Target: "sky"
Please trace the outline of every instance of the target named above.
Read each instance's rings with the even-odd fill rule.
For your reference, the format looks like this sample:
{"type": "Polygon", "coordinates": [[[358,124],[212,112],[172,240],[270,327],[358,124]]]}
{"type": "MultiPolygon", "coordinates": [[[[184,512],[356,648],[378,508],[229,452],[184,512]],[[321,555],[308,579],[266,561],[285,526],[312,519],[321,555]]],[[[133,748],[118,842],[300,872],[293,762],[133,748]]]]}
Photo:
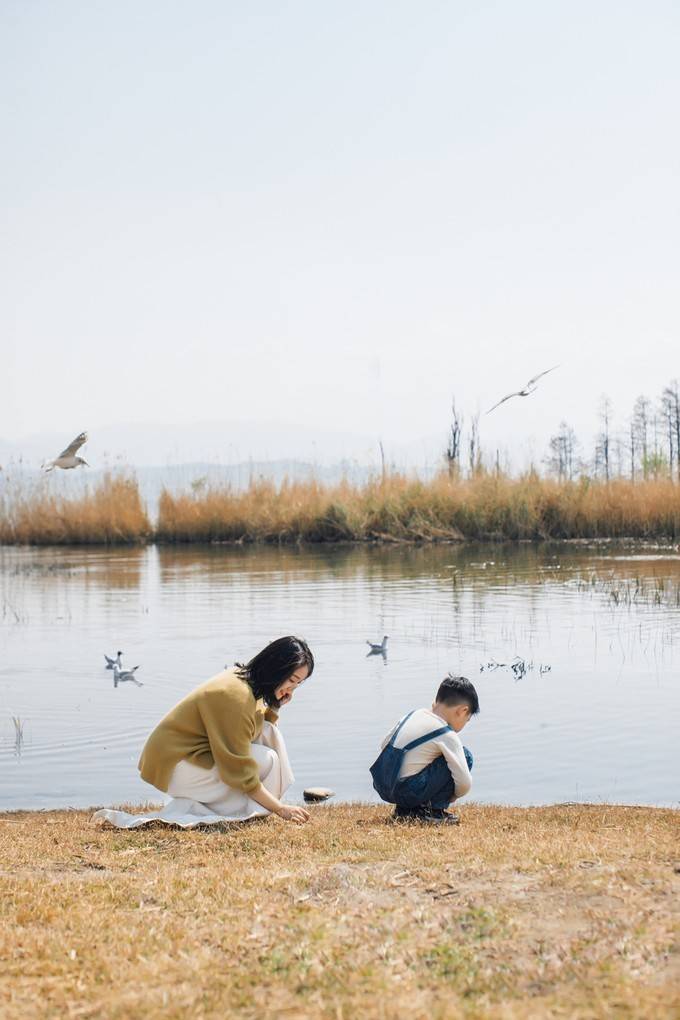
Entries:
{"type": "Polygon", "coordinates": [[[680,131],[680,8],[673,2],[485,2],[373,0],[144,1],[2,0],[0,15],[2,253],[3,300],[0,309],[0,438],[18,444],[39,432],[69,436],[114,426],[235,424],[305,431],[310,438],[357,433],[396,446],[446,432],[452,397],[467,417],[481,412],[481,439],[488,449],[541,452],[563,418],[584,438],[595,429],[598,400],[606,392],[622,427],[637,394],[655,395],[680,372],[680,131]],[[499,398],[555,364],[534,395],[483,414],[499,398]]]}

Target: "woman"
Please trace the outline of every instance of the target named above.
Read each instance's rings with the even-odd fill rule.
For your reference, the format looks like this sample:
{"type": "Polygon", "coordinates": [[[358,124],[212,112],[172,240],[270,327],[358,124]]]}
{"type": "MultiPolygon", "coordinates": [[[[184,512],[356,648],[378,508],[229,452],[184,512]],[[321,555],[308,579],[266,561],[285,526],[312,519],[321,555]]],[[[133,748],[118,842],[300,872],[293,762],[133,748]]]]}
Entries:
{"type": "Polygon", "coordinates": [[[237,663],[188,693],[161,721],[146,741],[138,766],[142,778],[174,799],[159,814],[138,816],[110,810],[99,811],[95,816],[127,829],[156,819],[186,826],[224,820],[239,820],[272,812],[291,822],[304,823],[310,818],[306,809],[283,804],[280,799],[293,780],[283,739],[277,727],[278,709],[291,701],[297,689],[313,672],[314,659],[306,642],[290,635],[273,641],[245,664],[237,663]]]}

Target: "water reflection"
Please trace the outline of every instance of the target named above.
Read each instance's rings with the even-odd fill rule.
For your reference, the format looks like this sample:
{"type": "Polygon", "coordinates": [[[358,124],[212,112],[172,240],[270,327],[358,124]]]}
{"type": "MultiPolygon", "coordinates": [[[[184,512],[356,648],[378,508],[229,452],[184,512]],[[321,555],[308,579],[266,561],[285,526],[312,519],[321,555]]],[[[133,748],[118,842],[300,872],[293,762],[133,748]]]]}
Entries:
{"type": "Polygon", "coordinates": [[[485,801],[542,802],[580,797],[663,803],[678,800],[670,762],[677,756],[670,721],[680,707],[676,660],[680,592],[680,557],[673,548],[592,544],[476,546],[183,547],[112,550],[0,549],[0,730],[14,735],[0,747],[0,807],[72,805],[153,798],[155,793],[137,778],[135,764],[144,739],[163,714],[193,687],[236,660],[244,661],[280,633],[299,633],[309,640],[318,663],[313,680],[281,715],[300,787],[329,785],[343,798],[371,798],[367,766],[374,758],[378,740],[402,711],[430,703],[440,680],[449,671],[469,676],[479,690],[482,712],[465,733],[476,758],[474,797],[485,801]],[[131,662],[144,662],[143,680],[108,682],[102,649],[129,649],[131,662]],[[11,720],[31,717],[31,745],[25,745],[11,720]],[[644,721],[630,708],[644,698],[644,721]],[[381,635],[389,635],[389,669],[387,648],[377,644],[381,635]],[[121,698],[119,685],[138,688],[121,698]]]}
{"type": "Polygon", "coordinates": [[[12,716],[12,721],[14,728],[14,753],[16,757],[20,757],[22,752],[24,740],[24,722],[18,716],[12,716]]]}

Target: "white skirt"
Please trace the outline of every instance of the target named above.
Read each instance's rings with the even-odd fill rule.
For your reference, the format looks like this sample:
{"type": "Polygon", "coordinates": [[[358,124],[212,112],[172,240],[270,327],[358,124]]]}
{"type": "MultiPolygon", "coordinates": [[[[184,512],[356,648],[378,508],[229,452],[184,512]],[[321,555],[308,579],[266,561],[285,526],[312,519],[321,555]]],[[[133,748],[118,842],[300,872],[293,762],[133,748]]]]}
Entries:
{"type": "MultiPolygon", "coordinates": [[[[119,828],[132,829],[153,821],[158,821],[184,828],[227,822],[238,822],[269,814],[268,810],[251,799],[247,794],[227,786],[220,777],[216,766],[207,770],[182,759],[173,769],[167,793],[172,799],[158,812],[135,815],[111,809],[101,809],[94,814],[93,819],[108,822],[119,828]]],[[[257,763],[262,786],[277,799],[281,798],[294,780],[283,738],[277,726],[264,721],[262,733],[257,741],[251,744],[251,754],[257,763]]]]}

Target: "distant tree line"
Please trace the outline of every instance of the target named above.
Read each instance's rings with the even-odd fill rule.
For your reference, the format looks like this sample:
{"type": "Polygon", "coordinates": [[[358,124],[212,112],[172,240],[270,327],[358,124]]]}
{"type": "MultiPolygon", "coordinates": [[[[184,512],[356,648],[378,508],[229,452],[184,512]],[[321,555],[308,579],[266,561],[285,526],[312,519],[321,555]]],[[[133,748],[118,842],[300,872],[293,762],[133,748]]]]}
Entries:
{"type": "MultiPolygon", "coordinates": [[[[666,386],[655,401],[643,395],[637,398],[623,427],[615,427],[612,402],[606,394],[601,397],[598,410],[599,428],[591,451],[584,450],[571,425],[565,419],[560,422],[557,430],[549,439],[547,456],[542,460],[549,473],[561,480],[572,480],[581,476],[595,477],[607,481],[613,478],[628,478],[632,481],[665,478],[680,481],[680,384],[676,378],[666,386]]],[[[450,475],[459,476],[466,467],[471,477],[483,468],[479,429],[479,415],[472,416],[467,425],[454,400],[445,453],[445,459],[450,475]]],[[[500,472],[498,451],[495,458],[495,471],[500,472]]]]}
{"type": "Polygon", "coordinates": [[[664,388],[656,402],[643,395],[637,398],[623,428],[614,429],[612,403],[606,395],[601,398],[599,409],[599,429],[590,459],[584,452],[571,426],[563,420],[549,442],[549,451],[544,463],[550,472],[563,480],[572,479],[578,475],[590,475],[608,481],[612,478],[626,477],[635,480],[666,478],[680,481],[680,385],[676,379],[664,388]]]}

